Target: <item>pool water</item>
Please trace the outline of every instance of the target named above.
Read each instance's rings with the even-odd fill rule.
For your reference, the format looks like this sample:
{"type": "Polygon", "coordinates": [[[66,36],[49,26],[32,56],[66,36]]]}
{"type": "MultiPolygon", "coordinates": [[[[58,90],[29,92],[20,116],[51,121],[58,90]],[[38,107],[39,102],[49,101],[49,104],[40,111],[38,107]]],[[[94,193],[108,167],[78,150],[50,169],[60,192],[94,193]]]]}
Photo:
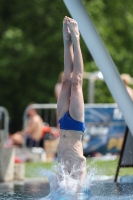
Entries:
{"type": "Polygon", "coordinates": [[[10,184],[0,184],[0,200],[133,200],[133,183],[119,183],[107,182],[103,183],[101,182],[93,183],[93,185],[91,185],[89,190],[83,193],[80,193],[76,195],[69,194],[65,194],[57,191],[58,192],[50,192],[49,183],[44,181],[36,181],[30,182],[32,181],[22,184],[14,183],[12,188],[10,184]]]}
{"type": "Polygon", "coordinates": [[[82,189],[80,193],[75,192],[76,190],[76,186],[77,186],[79,182],[73,179],[69,174],[65,172],[64,167],[65,166],[59,166],[61,167],[59,171],[63,177],[60,182],[58,180],[55,171],[46,170],[44,169],[40,169],[39,172],[42,177],[46,177],[49,179],[41,179],[43,178],[31,180],[23,182],[19,182],[7,183],[0,184],[0,200],[133,200],[133,183],[121,183],[115,183],[112,181],[108,182],[102,181],[92,181],[92,177],[95,173],[95,169],[93,169],[89,172],[85,181],[83,185],[82,189]]]}
{"type": "Polygon", "coordinates": [[[31,200],[42,199],[40,198],[44,197],[49,194],[49,183],[45,181],[44,182],[34,180],[36,181],[31,181],[22,183],[20,182],[12,183],[0,184],[0,200],[31,200]]]}

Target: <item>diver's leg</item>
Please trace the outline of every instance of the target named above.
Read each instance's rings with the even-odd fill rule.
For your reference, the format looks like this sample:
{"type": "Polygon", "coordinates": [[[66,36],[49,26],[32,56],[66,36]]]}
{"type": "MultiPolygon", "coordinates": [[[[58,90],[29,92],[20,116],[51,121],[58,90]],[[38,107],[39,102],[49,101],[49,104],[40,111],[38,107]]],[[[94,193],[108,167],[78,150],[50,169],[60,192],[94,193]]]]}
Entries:
{"type": "Polygon", "coordinates": [[[72,44],[71,37],[69,29],[67,25],[67,17],[65,17],[63,21],[63,32],[64,50],[64,73],[62,82],[62,86],[60,94],[58,99],[57,106],[58,120],[64,116],[65,112],[69,110],[70,97],[71,87],[71,80],[73,65],[73,48],[72,44]]]}
{"type": "MultiPolygon", "coordinates": [[[[73,71],[71,87],[71,98],[69,110],[70,116],[74,119],[81,122],[84,122],[84,102],[82,90],[83,69],[83,62],[82,55],[80,47],[80,36],[77,22],[75,20],[71,19],[70,18],[68,25],[69,28],[71,33],[71,36],[74,48],[74,54],[73,71]]],[[[74,172],[73,176],[76,176],[79,180],[80,178],[80,182],[78,186],[77,191],[80,190],[85,179],[86,173],[86,159],[83,155],[83,149],[82,145],[81,136],[78,140],[80,147],[78,150],[79,154],[78,153],[79,156],[77,160],[78,172],[75,174],[74,172]]],[[[76,145],[74,145],[74,150],[77,149],[76,145]]],[[[79,134],[75,134],[78,135],[79,137],[79,134]]]]}
{"type": "Polygon", "coordinates": [[[80,35],[77,22],[74,20],[70,18],[69,18],[68,22],[68,26],[70,30],[71,34],[71,38],[73,43],[74,49],[74,56],[73,67],[73,71],[71,87],[71,99],[70,103],[69,112],[72,118],[76,119],[75,120],[83,122],[84,120],[84,102],[82,90],[83,69],[83,62],[82,55],[80,47],[80,35]]]}

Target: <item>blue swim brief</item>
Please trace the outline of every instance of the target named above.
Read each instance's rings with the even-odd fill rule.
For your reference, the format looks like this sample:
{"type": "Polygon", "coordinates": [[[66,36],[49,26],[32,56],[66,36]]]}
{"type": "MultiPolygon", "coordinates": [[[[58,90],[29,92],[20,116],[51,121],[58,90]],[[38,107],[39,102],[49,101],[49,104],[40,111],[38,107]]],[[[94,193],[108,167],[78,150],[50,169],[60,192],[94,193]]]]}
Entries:
{"type": "Polygon", "coordinates": [[[69,112],[66,112],[62,118],[58,121],[60,126],[60,129],[69,130],[81,131],[84,132],[85,128],[85,123],[74,120],[70,115],[69,112]]]}

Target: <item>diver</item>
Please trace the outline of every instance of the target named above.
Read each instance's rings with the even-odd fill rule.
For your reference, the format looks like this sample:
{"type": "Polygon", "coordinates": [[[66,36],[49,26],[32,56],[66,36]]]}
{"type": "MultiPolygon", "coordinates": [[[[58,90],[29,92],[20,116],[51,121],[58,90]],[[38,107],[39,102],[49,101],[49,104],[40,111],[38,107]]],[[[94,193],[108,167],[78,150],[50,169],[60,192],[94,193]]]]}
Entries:
{"type": "Polygon", "coordinates": [[[58,121],[60,129],[60,138],[57,155],[58,163],[64,164],[66,173],[70,174],[75,179],[79,180],[79,182],[77,190],[79,191],[80,186],[82,185],[86,175],[86,159],[83,155],[82,139],[82,135],[85,129],[84,116],[84,102],[82,89],[83,71],[83,60],[80,45],[80,35],[77,22],[75,20],[65,16],[63,23],[63,30],[64,52],[64,72],[62,82],[62,86],[60,94],[57,103],[57,107],[58,121]]]}

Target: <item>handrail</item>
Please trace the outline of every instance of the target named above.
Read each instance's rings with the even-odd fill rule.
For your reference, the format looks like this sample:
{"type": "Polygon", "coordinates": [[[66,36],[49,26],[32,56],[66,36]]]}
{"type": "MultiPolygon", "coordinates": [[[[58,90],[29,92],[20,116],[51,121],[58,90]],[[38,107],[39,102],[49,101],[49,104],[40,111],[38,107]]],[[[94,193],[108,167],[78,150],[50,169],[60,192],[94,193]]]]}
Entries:
{"type": "Polygon", "coordinates": [[[5,134],[5,138],[8,139],[9,129],[9,115],[8,111],[5,107],[1,106],[0,107],[0,112],[3,112],[4,114],[5,119],[4,122],[4,128],[5,134]]]}
{"type": "Polygon", "coordinates": [[[28,106],[27,106],[24,111],[23,118],[23,130],[25,127],[26,120],[27,118],[27,114],[28,110],[32,109],[30,108],[41,109],[57,109],[57,104],[33,104],[28,106]]]}

